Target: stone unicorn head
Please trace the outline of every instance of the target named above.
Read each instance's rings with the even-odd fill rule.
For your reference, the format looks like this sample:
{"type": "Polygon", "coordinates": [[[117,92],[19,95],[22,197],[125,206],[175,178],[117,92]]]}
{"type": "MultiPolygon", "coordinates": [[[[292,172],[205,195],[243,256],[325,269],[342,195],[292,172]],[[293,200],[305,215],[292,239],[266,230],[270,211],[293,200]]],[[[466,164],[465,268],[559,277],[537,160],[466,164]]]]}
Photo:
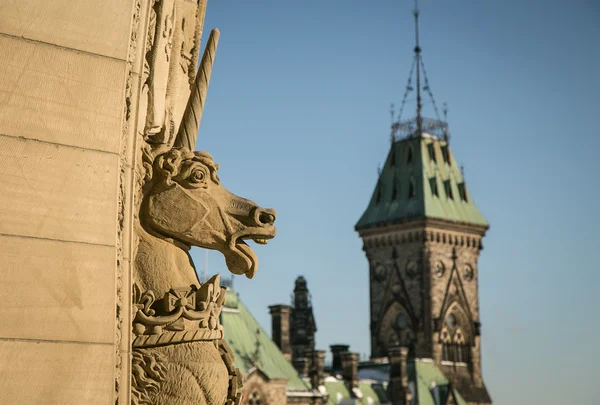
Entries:
{"type": "Polygon", "coordinates": [[[224,188],[217,174],[218,166],[209,153],[194,150],[218,37],[218,30],[212,30],[196,79],[177,134],[172,141],[156,144],[148,143],[143,155],[145,175],[140,212],[140,223],[144,231],[153,236],[169,242],[176,247],[187,251],[192,246],[218,250],[224,255],[228,269],[235,274],[244,274],[251,279],[257,271],[257,259],[253,249],[243,240],[252,240],[259,244],[264,244],[276,234],[274,223],[276,216],[275,210],[262,208],[250,200],[236,196],[224,188]]]}
{"type": "Polygon", "coordinates": [[[175,148],[156,157],[153,169],[152,185],[145,195],[141,209],[143,225],[153,233],[169,237],[185,246],[196,246],[220,251],[224,255],[228,269],[235,274],[244,274],[249,278],[253,277],[257,268],[257,259],[251,247],[245,243],[243,239],[250,239],[262,245],[275,236],[275,211],[271,209],[263,209],[252,201],[236,196],[223,187],[217,174],[218,167],[208,152],[192,152],[187,148],[175,148]]]}

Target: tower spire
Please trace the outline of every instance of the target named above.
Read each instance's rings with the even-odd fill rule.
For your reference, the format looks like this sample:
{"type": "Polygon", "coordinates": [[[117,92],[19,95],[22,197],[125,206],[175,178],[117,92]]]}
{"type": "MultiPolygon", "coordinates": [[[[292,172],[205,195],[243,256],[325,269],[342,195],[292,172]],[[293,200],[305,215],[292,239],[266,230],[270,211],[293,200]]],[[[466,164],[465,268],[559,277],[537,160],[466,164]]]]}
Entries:
{"type": "Polygon", "coordinates": [[[416,116],[417,126],[417,135],[420,136],[422,135],[422,114],[421,116],[422,109],[421,90],[420,81],[421,49],[419,45],[419,33],[418,16],[419,18],[418,0],[415,0],[415,5],[413,13],[415,20],[415,45],[414,49],[416,62],[416,77],[417,99],[417,112],[416,116]]]}

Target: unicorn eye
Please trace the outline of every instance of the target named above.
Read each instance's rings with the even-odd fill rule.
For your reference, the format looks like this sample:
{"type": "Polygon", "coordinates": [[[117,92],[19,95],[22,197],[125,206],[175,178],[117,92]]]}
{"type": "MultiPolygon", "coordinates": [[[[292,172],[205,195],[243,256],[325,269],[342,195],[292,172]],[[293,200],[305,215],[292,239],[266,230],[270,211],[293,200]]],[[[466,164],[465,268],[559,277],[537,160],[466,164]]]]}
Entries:
{"type": "Polygon", "coordinates": [[[205,179],[206,175],[204,170],[200,169],[197,169],[199,170],[195,170],[189,177],[188,180],[192,183],[201,183],[205,181],[205,179]]]}

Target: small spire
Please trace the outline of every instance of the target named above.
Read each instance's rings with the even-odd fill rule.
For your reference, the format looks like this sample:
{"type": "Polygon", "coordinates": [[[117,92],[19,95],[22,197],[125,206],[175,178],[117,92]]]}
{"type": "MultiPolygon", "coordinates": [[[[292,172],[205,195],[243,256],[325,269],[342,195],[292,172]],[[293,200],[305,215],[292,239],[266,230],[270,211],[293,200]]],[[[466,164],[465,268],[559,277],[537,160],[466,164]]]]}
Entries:
{"type": "Polygon", "coordinates": [[[448,113],[448,107],[446,102],[443,103],[443,107],[444,123],[445,123],[444,130],[444,140],[447,144],[449,141],[449,132],[447,115],[448,113]]]}
{"type": "Polygon", "coordinates": [[[422,118],[421,114],[422,110],[421,91],[420,84],[420,79],[421,49],[419,45],[419,32],[418,19],[419,15],[418,2],[419,1],[415,0],[415,7],[413,12],[415,20],[415,45],[414,49],[416,62],[416,76],[417,98],[417,136],[422,136],[422,118]]]}
{"type": "Polygon", "coordinates": [[[390,106],[391,122],[390,142],[392,144],[394,143],[396,139],[395,138],[394,123],[395,125],[395,114],[394,109],[395,107],[393,103],[392,102],[390,106]]]}

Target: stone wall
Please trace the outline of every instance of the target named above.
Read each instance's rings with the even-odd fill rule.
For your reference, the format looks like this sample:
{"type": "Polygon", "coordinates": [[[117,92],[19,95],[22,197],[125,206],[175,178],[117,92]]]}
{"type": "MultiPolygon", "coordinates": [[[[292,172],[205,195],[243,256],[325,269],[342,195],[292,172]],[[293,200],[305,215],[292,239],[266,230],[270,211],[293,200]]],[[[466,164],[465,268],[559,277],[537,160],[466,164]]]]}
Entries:
{"type": "MultiPolygon", "coordinates": [[[[478,270],[477,263],[481,247],[482,230],[476,229],[428,226],[424,223],[417,223],[397,227],[363,236],[364,248],[370,265],[371,325],[372,357],[383,357],[387,355],[387,338],[397,332],[393,329],[399,312],[409,313],[408,326],[416,340],[415,355],[419,357],[431,357],[441,362],[441,347],[435,323],[443,321],[443,312],[448,309],[449,303],[460,295],[463,300],[460,305],[467,307],[472,321],[479,322],[478,285],[478,270]],[[468,266],[472,271],[472,278],[464,276],[468,266]],[[453,284],[449,285],[452,270],[455,265],[453,284]]],[[[479,353],[479,336],[471,335],[474,344],[472,355],[476,374],[480,374],[479,353]]],[[[399,338],[406,339],[406,335],[399,338]]]]}
{"type": "Polygon", "coordinates": [[[286,390],[287,380],[281,379],[267,379],[261,372],[256,372],[251,374],[245,379],[243,391],[242,404],[247,405],[251,404],[253,398],[253,395],[258,395],[261,399],[261,404],[266,405],[286,405],[287,403],[286,390]]]}
{"type": "Polygon", "coordinates": [[[131,168],[132,154],[126,130],[126,89],[130,70],[132,20],[136,10],[134,0],[76,1],[57,0],[51,1],[21,0],[0,5],[0,48],[3,58],[0,68],[0,234],[0,294],[3,298],[0,321],[0,404],[115,404],[115,375],[121,373],[121,353],[127,353],[128,340],[121,346],[120,324],[114,319],[122,313],[120,299],[130,293],[119,290],[126,253],[127,226],[123,219],[129,199],[127,165],[131,168]]]}

